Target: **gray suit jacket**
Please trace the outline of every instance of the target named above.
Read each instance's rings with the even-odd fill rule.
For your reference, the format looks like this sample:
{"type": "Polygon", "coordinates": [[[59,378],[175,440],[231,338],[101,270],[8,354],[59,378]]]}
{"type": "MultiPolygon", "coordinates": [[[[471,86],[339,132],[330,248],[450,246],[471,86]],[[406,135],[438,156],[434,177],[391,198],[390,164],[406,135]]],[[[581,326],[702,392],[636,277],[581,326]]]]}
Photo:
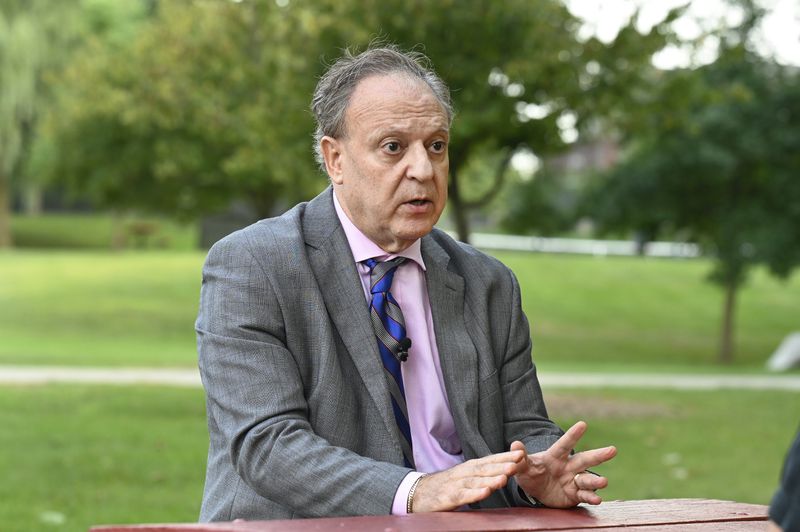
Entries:
{"type": "MultiPolygon", "coordinates": [[[[346,237],[335,213],[330,188],[310,202],[299,205],[278,218],[264,220],[224,238],[210,250],[204,269],[197,329],[200,371],[206,392],[210,445],[201,520],[265,519],[389,513],[397,487],[409,471],[404,467],[398,434],[364,294],[346,237]]],[[[561,435],[561,430],[548,419],[532,361],[529,328],[521,309],[519,287],[511,271],[499,262],[435,230],[421,240],[428,291],[447,395],[466,460],[508,450],[511,440],[523,440],[529,452],[544,450],[561,435]]],[[[525,504],[513,481],[479,505],[493,507],[525,504]]]]}

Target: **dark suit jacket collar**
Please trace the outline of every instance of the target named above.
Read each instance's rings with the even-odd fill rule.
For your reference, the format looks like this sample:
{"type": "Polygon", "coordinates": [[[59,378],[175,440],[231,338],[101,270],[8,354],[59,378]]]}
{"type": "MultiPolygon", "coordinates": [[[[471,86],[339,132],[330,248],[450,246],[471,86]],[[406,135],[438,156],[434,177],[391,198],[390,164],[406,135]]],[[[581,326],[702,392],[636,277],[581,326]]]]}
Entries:
{"type": "Polygon", "coordinates": [[[307,244],[316,249],[320,249],[332,244],[338,244],[333,240],[336,233],[342,233],[342,239],[344,235],[335,212],[332,198],[333,190],[329,185],[325,190],[306,204],[303,221],[303,230],[305,241],[307,244]]]}

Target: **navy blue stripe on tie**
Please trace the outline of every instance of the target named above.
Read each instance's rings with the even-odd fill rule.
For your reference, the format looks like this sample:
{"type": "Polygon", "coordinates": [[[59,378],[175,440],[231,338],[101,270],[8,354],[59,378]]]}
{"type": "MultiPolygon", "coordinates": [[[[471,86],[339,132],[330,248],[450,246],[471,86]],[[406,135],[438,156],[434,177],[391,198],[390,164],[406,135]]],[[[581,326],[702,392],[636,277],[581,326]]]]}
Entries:
{"type": "Polygon", "coordinates": [[[412,441],[400,360],[400,354],[404,341],[407,342],[405,324],[401,309],[390,291],[395,272],[405,259],[399,257],[390,261],[380,262],[374,259],[368,259],[362,262],[370,269],[370,317],[377,339],[378,347],[390,395],[391,405],[400,436],[400,442],[405,465],[414,468],[412,441]]]}

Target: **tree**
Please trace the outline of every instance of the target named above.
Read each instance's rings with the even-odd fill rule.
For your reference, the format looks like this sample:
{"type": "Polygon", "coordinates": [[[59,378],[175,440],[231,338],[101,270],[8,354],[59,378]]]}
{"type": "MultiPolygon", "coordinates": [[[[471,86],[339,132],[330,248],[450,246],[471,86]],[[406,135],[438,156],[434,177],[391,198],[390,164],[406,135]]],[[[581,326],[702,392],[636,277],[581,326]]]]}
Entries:
{"type": "Polygon", "coordinates": [[[271,215],[279,202],[303,199],[322,184],[310,154],[312,123],[308,107],[309,95],[315,82],[314,68],[301,53],[310,39],[303,30],[306,11],[284,11],[273,2],[161,2],[156,17],[124,45],[111,47],[95,42],[67,72],[63,79],[66,89],[58,111],[49,117],[53,143],[61,147],[52,161],[51,174],[68,184],[72,190],[103,205],[119,209],[138,208],[189,218],[226,207],[232,199],[245,198],[261,216],[271,215]]]}
{"type": "Polygon", "coordinates": [[[19,162],[28,145],[35,118],[35,106],[38,80],[41,58],[40,31],[33,17],[28,13],[8,9],[0,10],[0,147],[0,229],[0,248],[12,246],[11,227],[11,178],[19,166],[19,162]]]}
{"type": "Polygon", "coordinates": [[[593,196],[594,214],[604,230],[640,229],[652,238],[662,232],[680,230],[713,251],[716,263],[710,278],[725,290],[719,361],[727,364],[733,360],[733,332],[737,290],[745,281],[748,270],[755,264],[766,264],[774,274],[785,278],[800,262],[800,150],[800,75],[796,69],[783,67],[749,52],[743,39],[737,39],[738,44],[724,47],[718,61],[701,68],[667,73],[659,97],[661,105],[653,110],[649,123],[640,131],[624,163],[609,173],[593,196]]]}
{"type": "Polygon", "coordinates": [[[562,151],[572,141],[562,137],[560,123],[566,120],[579,129],[601,116],[610,121],[638,93],[647,80],[641,73],[650,68],[650,59],[672,36],[669,25],[681,10],[676,10],[644,36],[634,28],[633,18],[608,45],[594,38],[583,41],[577,35],[580,24],[558,0],[512,0],[501,2],[486,0],[427,2],[423,0],[372,0],[364,2],[332,2],[324,7],[338,20],[351,20],[360,31],[347,27],[328,35],[330,46],[344,42],[363,46],[378,34],[406,48],[421,47],[450,87],[457,116],[451,133],[449,194],[450,210],[459,238],[467,242],[469,233],[468,211],[487,205],[502,189],[513,153],[527,147],[540,156],[562,151]],[[488,186],[481,191],[475,191],[479,182],[467,170],[488,154],[497,154],[497,163],[488,186]]]}
{"type": "Polygon", "coordinates": [[[631,27],[624,29],[615,42],[607,46],[594,39],[583,42],[576,38],[578,23],[557,0],[495,2],[486,0],[430,2],[389,0],[297,0],[290,2],[178,2],[161,0],[157,19],[123,49],[93,49],[69,71],[64,83],[72,89],[52,123],[63,153],[56,159],[58,171],[80,193],[90,193],[99,203],[119,207],[142,206],[190,216],[225,206],[232,198],[246,198],[263,215],[271,214],[277,205],[302,199],[324,184],[310,157],[311,118],[307,109],[314,85],[326,62],[335,59],[345,45],[362,49],[377,36],[411,49],[421,47],[451,87],[458,114],[452,135],[450,197],[460,238],[467,240],[467,209],[485,203],[502,184],[511,155],[522,145],[542,154],[565,147],[557,123],[561,116],[573,117],[578,127],[593,116],[610,111],[616,95],[626,94],[638,78],[637,70],[665,41],[663,26],[642,37],[631,27]],[[499,155],[493,184],[486,193],[468,193],[466,170],[475,159],[488,153],[499,155]]]}
{"type": "Polygon", "coordinates": [[[5,0],[0,8],[0,147],[0,247],[11,246],[10,218],[12,192],[34,188],[38,183],[37,169],[31,167],[31,158],[42,151],[40,131],[41,118],[53,104],[58,87],[54,79],[89,32],[100,35],[125,26],[118,20],[113,20],[113,14],[131,13],[135,3],[118,4],[113,0],[97,0],[82,2],[75,0],[52,2],[45,0],[5,0]]]}

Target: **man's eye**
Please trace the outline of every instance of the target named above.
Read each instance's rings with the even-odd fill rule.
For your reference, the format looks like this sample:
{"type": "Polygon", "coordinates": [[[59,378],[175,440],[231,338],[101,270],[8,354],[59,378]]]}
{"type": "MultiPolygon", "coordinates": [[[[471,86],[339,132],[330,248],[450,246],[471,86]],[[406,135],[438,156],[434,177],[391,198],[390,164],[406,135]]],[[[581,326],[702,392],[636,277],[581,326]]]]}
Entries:
{"type": "Polygon", "coordinates": [[[431,147],[434,152],[440,153],[444,151],[446,146],[444,142],[442,141],[437,141],[433,143],[432,143],[431,147]]]}
{"type": "Polygon", "coordinates": [[[400,144],[397,142],[389,142],[384,145],[384,147],[387,151],[391,153],[395,153],[399,151],[400,149],[400,144]]]}

